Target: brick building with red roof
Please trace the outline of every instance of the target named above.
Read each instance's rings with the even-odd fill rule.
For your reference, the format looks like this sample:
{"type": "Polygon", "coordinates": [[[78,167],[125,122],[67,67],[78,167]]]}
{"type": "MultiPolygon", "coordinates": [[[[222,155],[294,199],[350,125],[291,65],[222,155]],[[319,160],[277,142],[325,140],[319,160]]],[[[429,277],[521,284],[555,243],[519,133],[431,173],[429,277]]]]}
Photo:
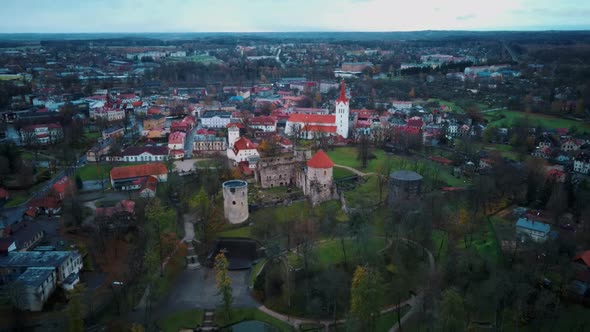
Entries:
{"type": "Polygon", "coordinates": [[[167,175],[168,171],[164,163],[150,163],[149,164],[115,167],[110,171],[111,184],[114,189],[121,190],[136,190],[141,188],[144,182],[148,177],[153,176],[160,182],[167,182],[167,175]]]}

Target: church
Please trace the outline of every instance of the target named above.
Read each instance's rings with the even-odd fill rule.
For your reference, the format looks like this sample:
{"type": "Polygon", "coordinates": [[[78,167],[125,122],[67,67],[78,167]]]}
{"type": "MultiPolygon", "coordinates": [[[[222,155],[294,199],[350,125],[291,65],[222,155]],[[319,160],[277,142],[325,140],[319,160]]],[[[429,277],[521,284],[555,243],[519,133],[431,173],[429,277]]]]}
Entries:
{"type": "Polygon", "coordinates": [[[339,97],[336,101],[335,114],[303,114],[297,113],[291,114],[286,123],[285,132],[286,135],[297,135],[301,138],[307,139],[311,139],[328,136],[339,136],[345,139],[348,138],[349,126],[349,100],[346,96],[344,80],[341,85],[341,89],[339,97]]]}

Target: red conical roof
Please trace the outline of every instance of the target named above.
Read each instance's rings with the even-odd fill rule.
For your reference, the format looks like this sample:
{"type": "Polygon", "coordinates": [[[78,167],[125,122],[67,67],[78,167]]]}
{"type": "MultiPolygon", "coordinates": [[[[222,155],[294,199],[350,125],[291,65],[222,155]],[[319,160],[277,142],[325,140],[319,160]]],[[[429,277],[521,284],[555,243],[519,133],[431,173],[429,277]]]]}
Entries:
{"type": "Polygon", "coordinates": [[[313,168],[331,168],[335,165],[334,164],[327,154],[322,150],[321,149],[316,152],[312,158],[307,161],[307,166],[313,168]]]}
{"type": "Polygon", "coordinates": [[[348,100],[346,96],[345,84],[344,80],[342,80],[341,87],[340,95],[336,102],[337,103],[341,102],[346,103],[348,102],[348,100]]]}

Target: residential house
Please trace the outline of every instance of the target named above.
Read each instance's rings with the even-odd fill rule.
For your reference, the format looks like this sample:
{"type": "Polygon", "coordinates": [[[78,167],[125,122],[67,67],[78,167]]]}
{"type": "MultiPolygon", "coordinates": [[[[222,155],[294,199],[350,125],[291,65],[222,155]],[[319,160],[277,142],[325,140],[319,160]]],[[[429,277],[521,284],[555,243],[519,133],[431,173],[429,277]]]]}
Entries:
{"type": "Polygon", "coordinates": [[[276,132],[277,126],[277,120],[275,117],[271,116],[256,116],[258,117],[254,117],[249,120],[249,124],[250,128],[257,129],[261,130],[265,132],[276,132]]]}
{"type": "Polygon", "coordinates": [[[164,161],[168,159],[169,152],[168,147],[164,146],[144,146],[142,147],[128,147],[122,151],[121,156],[121,160],[125,162],[141,162],[160,161],[164,161]]]}
{"type": "Polygon", "coordinates": [[[243,161],[249,161],[251,165],[255,167],[255,163],[250,162],[253,158],[258,159],[260,156],[255,145],[251,141],[245,137],[240,137],[233,143],[233,148],[229,148],[227,151],[227,155],[229,159],[234,161],[235,165],[236,164],[243,161]]]}
{"type": "Polygon", "coordinates": [[[225,111],[205,111],[200,118],[202,126],[206,128],[225,128],[231,121],[231,117],[232,113],[225,111]]]}
{"type": "Polygon", "coordinates": [[[122,121],[125,117],[125,110],[123,109],[107,107],[106,106],[91,108],[89,115],[90,119],[103,119],[110,122],[122,121]]]}
{"type": "Polygon", "coordinates": [[[141,188],[147,177],[152,176],[158,179],[158,182],[167,182],[167,175],[168,171],[164,163],[150,163],[149,164],[115,167],[110,171],[111,184],[114,189],[121,190],[136,190],[141,188]]]}
{"type": "Polygon", "coordinates": [[[209,134],[202,135],[195,135],[193,142],[193,150],[195,154],[199,154],[213,152],[225,151],[227,148],[226,139],[223,137],[219,137],[215,135],[209,134]]]}
{"type": "Polygon", "coordinates": [[[525,218],[518,218],[516,225],[516,232],[518,237],[523,241],[527,238],[529,238],[536,242],[544,242],[548,237],[550,230],[550,226],[544,223],[525,218]]]}
{"type": "Polygon", "coordinates": [[[153,115],[147,116],[143,121],[143,127],[144,131],[153,130],[160,130],[166,127],[166,118],[164,115],[160,114],[155,114],[153,115]]]}
{"type": "Polygon", "coordinates": [[[42,310],[45,303],[55,290],[57,286],[57,273],[55,267],[29,267],[16,279],[12,287],[18,287],[18,297],[13,298],[12,301],[15,306],[21,310],[34,312],[42,310]]]}
{"type": "Polygon", "coordinates": [[[590,174],[590,156],[589,154],[585,152],[581,152],[574,158],[574,162],[573,167],[574,171],[579,173],[586,174],[590,174]]]}
{"type": "Polygon", "coordinates": [[[585,141],[580,139],[566,139],[561,145],[561,149],[566,152],[573,151],[578,151],[585,143],[585,141]]]}
{"type": "Polygon", "coordinates": [[[114,142],[112,138],[109,138],[99,141],[90,148],[86,153],[86,157],[88,162],[95,162],[99,161],[109,153],[112,146],[114,142]]]}
{"type": "Polygon", "coordinates": [[[103,140],[106,140],[110,138],[118,138],[123,137],[125,133],[125,129],[121,126],[113,126],[102,131],[102,136],[103,140]]]}
{"type": "Polygon", "coordinates": [[[59,201],[63,200],[68,193],[71,194],[72,186],[72,182],[70,177],[66,176],[64,176],[53,184],[51,187],[53,194],[59,201]]]}
{"type": "Polygon", "coordinates": [[[54,144],[61,141],[64,137],[62,125],[58,123],[50,123],[48,124],[43,124],[31,125],[23,127],[20,131],[21,141],[25,146],[34,145],[43,145],[54,144]]]}
{"type": "Polygon", "coordinates": [[[185,152],[184,148],[185,144],[186,133],[181,131],[176,131],[169,134],[168,146],[170,153],[171,159],[179,159],[184,158],[185,152]]]}

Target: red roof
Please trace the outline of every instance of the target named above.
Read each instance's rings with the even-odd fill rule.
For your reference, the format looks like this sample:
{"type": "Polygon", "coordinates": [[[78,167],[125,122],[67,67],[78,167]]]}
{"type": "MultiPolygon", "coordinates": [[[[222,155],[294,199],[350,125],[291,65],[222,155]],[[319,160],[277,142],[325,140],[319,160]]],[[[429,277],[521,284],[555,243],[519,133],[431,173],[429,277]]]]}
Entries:
{"type": "Polygon", "coordinates": [[[141,101],[133,101],[132,104],[133,107],[141,107],[143,105],[143,101],[139,100],[141,101]]]}
{"type": "Polygon", "coordinates": [[[9,197],[9,193],[6,189],[2,188],[0,188],[0,199],[7,199],[9,197]]]}
{"type": "Polygon", "coordinates": [[[230,128],[230,127],[234,126],[238,128],[242,128],[244,127],[242,123],[231,122],[226,125],[226,128],[230,128]]]}
{"type": "Polygon", "coordinates": [[[575,261],[582,260],[585,265],[590,267],[590,250],[587,250],[575,256],[573,259],[575,261]]]}
{"type": "Polygon", "coordinates": [[[167,170],[166,166],[162,163],[151,163],[147,164],[137,165],[128,166],[116,167],[111,170],[110,174],[112,179],[123,179],[137,177],[143,177],[152,175],[156,175],[167,174],[167,170]]]}
{"type": "Polygon", "coordinates": [[[313,125],[307,125],[302,128],[302,131],[307,132],[319,132],[332,133],[336,133],[337,131],[337,126],[331,126],[313,125]]]}
{"type": "Polygon", "coordinates": [[[329,115],[309,114],[293,114],[289,117],[288,121],[290,122],[305,123],[316,123],[335,124],[336,120],[335,115],[329,115]]]}
{"type": "Polygon", "coordinates": [[[275,117],[269,116],[258,116],[251,119],[250,120],[250,124],[253,125],[264,125],[269,126],[276,125],[277,120],[276,119],[275,117]]]}
{"type": "Polygon", "coordinates": [[[170,143],[168,144],[180,144],[184,143],[186,135],[184,132],[176,131],[170,134],[168,142],[170,143]]]}
{"type": "Polygon", "coordinates": [[[348,103],[349,100],[348,100],[346,96],[345,86],[344,79],[341,84],[341,89],[339,97],[336,101],[336,103],[342,102],[343,103],[348,103]]]}
{"type": "Polygon", "coordinates": [[[66,190],[70,183],[70,181],[69,177],[65,176],[59,180],[55,183],[54,183],[52,187],[55,191],[56,192],[60,194],[64,194],[66,190]]]}
{"type": "Polygon", "coordinates": [[[158,107],[150,107],[152,108],[148,109],[147,113],[148,115],[155,114],[161,114],[161,109],[158,107]]]}
{"type": "Polygon", "coordinates": [[[447,165],[451,165],[452,164],[452,160],[443,157],[437,156],[432,156],[428,158],[436,162],[447,165]]]}
{"type": "Polygon", "coordinates": [[[237,154],[240,150],[255,149],[256,149],[256,147],[250,140],[243,136],[237,139],[234,143],[234,152],[237,154]]]}
{"type": "Polygon", "coordinates": [[[420,127],[420,128],[424,125],[424,121],[421,118],[417,117],[413,117],[409,119],[408,118],[407,124],[408,126],[415,127],[420,127]]]}
{"type": "Polygon", "coordinates": [[[327,154],[322,150],[321,149],[316,152],[312,158],[307,161],[307,166],[313,168],[331,168],[335,165],[334,164],[327,154]]]}

